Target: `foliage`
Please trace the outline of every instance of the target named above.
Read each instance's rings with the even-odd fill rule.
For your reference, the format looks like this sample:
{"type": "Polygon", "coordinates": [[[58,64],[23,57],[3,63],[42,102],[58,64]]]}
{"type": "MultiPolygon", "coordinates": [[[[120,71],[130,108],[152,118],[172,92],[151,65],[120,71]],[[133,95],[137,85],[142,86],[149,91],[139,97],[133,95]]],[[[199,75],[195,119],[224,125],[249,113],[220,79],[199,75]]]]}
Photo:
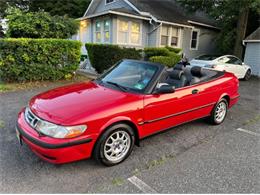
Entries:
{"type": "Polygon", "coordinates": [[[173,67],[175,65],[181,60],[181,56],[178,55],[172,52],[169,56],[154,56],[149,58],[149,61],[156,63],[159,63],[169,67],[173,67]]]}
{"type": "Polygon", "coordinates": [[[0,23],[0,38],[3,38],[4,36],[3,28],[0,23]]]}
{"type": "Polygon", "coordinates": [[[63,39],[71,37],[72,35],[76,33],[79,27],[79,22],[76,21],[65,16],[64,17],[58,16],[51,16],[49,13],[41,11],[39,12],[24,12],[18,9],[11,9],[9,15],[7,16],[8,22],[8,27],[7,36],[13,38],[22,38],[20,37],[29,38],[63,38],[63,39]]]}
{"type": "Polygon", "coordinates": [[[180,48],[175,48],[167,46],[165,48],[169,50],[170,52],[174,52],[174,53],[178,54],[182,52],[182,49],[180,48]]]}
{"type": "Polygon", "coordinates": [[[43,10],[50,13],[52,16],[57,15],[62,16],[67,15],[72,18],[77,18],[82,17],[88,6],[91,0],[54,0],[56,1],[50,0],[0,0],[0,17],[5,17],[8,6],[15,7],[24,10],[24,11],[37,12],[40,10],[43,10]]]}
{"type": "Polygon", "coordinates": [[[66,40],[56,39],[27,39],[23,38],[21,39],[0,39],[0,78],[4,81],[16,81],[20,82],[29,81],[57,80],[70,77],[77,68],[79,63],[80,57],[81,43],[77,41],[66,40]]]}
{"type": "MultiPolygon", "coordinates": [[[[248,11],[251,12],[258,13],[252,15],[258,15],[259,17],[260,11],[260,0],[195,0],[197,1],[189,0],[176,0],[180,3],[190,12],[203,11],[216,20],[218,25],[222,29],[217,39],[217,43],[219,51],[223,53],[235,53],[235,51],[242,50],[242,41],[246,35],[246,30],[247,26],[253,26],[251,25],[259,22],[258,17],[254,17],[252,21],[250,20],[248,25],[247,25],[248,17],[248,11]]],[[[250,34],[251,32],[247,32],[250,34]]]]}
{"type": "Polygon", "coordinates": [[[149,58],[151,57],[156,56],[166,56],[170,55],[170,51],[166,48],[150,47],[146,48],[144,50],[146,58],[150,59],[149,58]]]}
{"type": "Polygon", "coordinates": [[[141,59],[141,56],[140,51],[133,48],[122,48],[116,45],[95,44],[93,44],[87,43],[86,46],[91,64],[95,68],[98,73],[101,73],[112,66],[117,62],[123,59],[141,59]]]}
{"type": "Polygon", "coordinates": [[[181,56],[179,55],[182,50],[179,48],[166,47],[162,48],[145,48],[144,50],[146,58],[150,60],[149,61],[162,64],[167,66],[170,67],[174,66],[176,64],[181,60],[181,56]]]}

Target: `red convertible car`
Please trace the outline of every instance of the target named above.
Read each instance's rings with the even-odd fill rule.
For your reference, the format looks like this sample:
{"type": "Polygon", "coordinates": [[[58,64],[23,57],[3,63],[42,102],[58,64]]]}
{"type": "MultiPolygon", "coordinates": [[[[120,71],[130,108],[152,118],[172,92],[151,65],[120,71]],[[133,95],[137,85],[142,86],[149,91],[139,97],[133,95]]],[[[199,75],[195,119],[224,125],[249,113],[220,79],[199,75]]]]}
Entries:
{"type": "Polygon", "coordinates": [[[91,157],[108,166],[112,166],[122,162],[129,156],[135,144],[145,137],[187,122],[206,117],[213,124],[219,125],[224,121],[228,109],[234,105],[239,99],[238,89],[239,85],[238,79],[231,73],[223,72],[195,67],[185,67],[177,64],[174,69],[168,69],[163,65],[140,61],[130,60],[122,60],[96,80],[59,88],[40,94],[32,98],[28,106],[19,113],[16,129],[17,137],[21,143],[26,143],[36,155],[50,163],[66,163],[91,157]]]}

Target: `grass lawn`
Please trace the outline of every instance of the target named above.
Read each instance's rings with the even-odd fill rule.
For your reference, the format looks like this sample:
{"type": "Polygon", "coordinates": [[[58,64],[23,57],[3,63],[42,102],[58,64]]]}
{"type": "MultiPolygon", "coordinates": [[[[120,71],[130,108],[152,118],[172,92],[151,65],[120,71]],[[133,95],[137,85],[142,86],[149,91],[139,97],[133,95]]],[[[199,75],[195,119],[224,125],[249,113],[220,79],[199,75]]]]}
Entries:
{"type": "Polygon", "coordinates": [[[86,81],[91,80],[85,76],[77,75],[73,78],[68,80],[54,81],[38,81],[34,82],[16,83],[0,83],[0,93],[10,92],[11,91],[24,90],[29,89],[42,87],[46,87],[53,84],[62,85],[70,84],[83,81],[86,81]]]}

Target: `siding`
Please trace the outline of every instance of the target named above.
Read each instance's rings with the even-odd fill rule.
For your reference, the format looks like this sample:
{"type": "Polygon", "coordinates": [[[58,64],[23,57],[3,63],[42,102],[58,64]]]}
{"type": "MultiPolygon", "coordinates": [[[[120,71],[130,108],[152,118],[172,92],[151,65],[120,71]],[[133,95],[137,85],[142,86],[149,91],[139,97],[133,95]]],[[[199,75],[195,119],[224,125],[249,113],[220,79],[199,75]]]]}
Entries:
{"type": "Polygon", "coordinates": [[[157,27],[155,26],[150,25],[149,27],[148,42],[148,47],[158,47],[159,45],[159,44],[160,28],[159,26],[156,30],[155,28],[157,27]]]}
{"type": "Polygon", "coordinates": [[[99,13],[105,11],[119,8],[123,8],[131,10],[133,9],[126,3],[124,2],[126,1],[121,0],[117,0],[114,2],[106,5],[105,2],[105,0],[101,0],[100,4],[97,6],[94,12],[95,13],[99,13]]]}
{"type": "Polygon", "coordinates": [[[260,43],[247,43],[246,48],[244,61],[247,65],[251,66],[252,70],[252,74],[258,76],[260,76],[260,43]]]}
{"type": "Polygon", "coordinates": [[[182,45],[183,51],[188,58],[190,60],[197,56],[204,54],[215,54],[216,49],[215,45],[215,41],[217,34],[217,32],[213,30],[208,30],[210,29],[196,27],[196,29],[200,30],[199,37],[198,48],[197,50],[193,50],[190,48],[191,40],[191,35],[192,29],[188,28],[184,28],[183,31],[183,40],[182,45]]]}

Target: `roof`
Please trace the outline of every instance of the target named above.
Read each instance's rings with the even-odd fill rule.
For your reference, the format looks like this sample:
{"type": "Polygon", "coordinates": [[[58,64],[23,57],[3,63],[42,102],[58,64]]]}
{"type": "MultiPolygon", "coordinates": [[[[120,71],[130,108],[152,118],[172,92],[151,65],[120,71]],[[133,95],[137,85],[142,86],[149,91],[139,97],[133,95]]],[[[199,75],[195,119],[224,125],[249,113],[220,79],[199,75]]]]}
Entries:
{"type": "Polygon", "coordinates": [[[191,22],[199,23],[204,24],[211,26],[216,27],[216,21],[212,20],[208,16],[201,12],[192,13],[188,13],[183,7],[174,0],[127,0],[131,3],[139,10],[142,12],[148,12],[159,20],[161,21],[165,21],[169,22],[182,24],[186,25],[190,25],[191,22]]]}
{"type": "Polygon", "coordinates": [[[247,42],[260,42],[260,27],[258,27],[258,29],[248,36],[244,41],[244,43],[247,42]]]}

